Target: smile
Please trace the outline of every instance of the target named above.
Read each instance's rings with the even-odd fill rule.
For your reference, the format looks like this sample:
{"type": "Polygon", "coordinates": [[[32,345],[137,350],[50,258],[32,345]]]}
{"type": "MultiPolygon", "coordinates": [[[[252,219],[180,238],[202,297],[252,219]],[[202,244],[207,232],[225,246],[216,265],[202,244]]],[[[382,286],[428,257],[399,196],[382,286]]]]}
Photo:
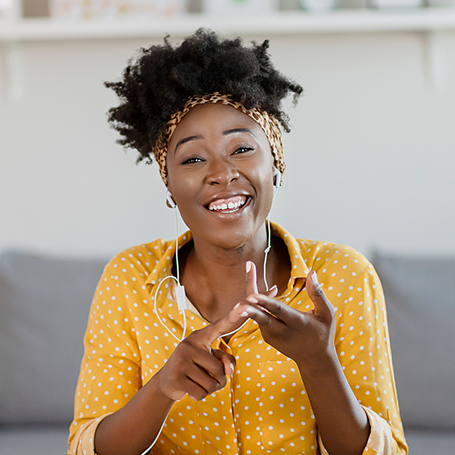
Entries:
{"type": "Polygon", "coordinates": [[[219,199],[214,201],[209,204],[207,208],[212,212],[231,213],[235,212],[242,208],[246,204],[247,200],[247,196],[237,196],[226,199],[219,199]]]}

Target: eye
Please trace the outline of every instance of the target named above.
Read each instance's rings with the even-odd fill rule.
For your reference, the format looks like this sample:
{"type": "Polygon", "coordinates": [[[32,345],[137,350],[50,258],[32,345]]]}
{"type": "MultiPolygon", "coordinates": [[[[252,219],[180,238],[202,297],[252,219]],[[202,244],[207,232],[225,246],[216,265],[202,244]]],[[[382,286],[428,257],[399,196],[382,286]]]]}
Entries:
{"type": "Polygon", "coordinates": [[[181,164],[183,165],[188,164],[193,164],[198,163],[204,161],[199,157],[188,157],[183,160],[181,164]]]}
{"type": "Polygon", "coordinates": [[[246,153],[250,151],[254,150],[254,148],[249,146],[244,146],[246,147],[239,147],[238,150],[237,148],[233,154],[239,154],[246,153]]]}

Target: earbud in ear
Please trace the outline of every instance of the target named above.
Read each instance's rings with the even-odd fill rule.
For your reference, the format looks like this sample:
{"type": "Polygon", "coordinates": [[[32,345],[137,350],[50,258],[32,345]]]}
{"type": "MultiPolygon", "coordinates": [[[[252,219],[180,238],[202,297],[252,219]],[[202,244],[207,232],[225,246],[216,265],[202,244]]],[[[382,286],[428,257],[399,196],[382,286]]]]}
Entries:
{"type": "Polygon", "coordinates": [[[281,174],[279,170],[275,167],[274,166],[274,171],[273,175],[274,179],[274,183],[273,183],[276,188],[279,188],[281,185],[281,174]]]}
{"type": "Polygon", "coordinates": [[[166,204],[169,208],[174,209],[178,206],[177,205],[174,200],[171,193],[168,191],[167,190],[166,197],[166,204]]]}

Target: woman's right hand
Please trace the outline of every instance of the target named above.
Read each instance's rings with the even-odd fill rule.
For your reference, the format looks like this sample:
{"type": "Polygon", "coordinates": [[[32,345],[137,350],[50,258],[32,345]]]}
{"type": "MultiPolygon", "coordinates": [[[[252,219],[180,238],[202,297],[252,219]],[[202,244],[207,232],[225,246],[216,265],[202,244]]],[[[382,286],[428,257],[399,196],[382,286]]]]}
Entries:
{"type": "Polygon", "coordinates": [[[221,350],[214,350],[210,347],[216,339],[240,326],[247,318],[239,315],[236,311],[231,311],[228,315],[205,328],[195,331],[181,341],[167,362],[159,372],[159,386],[163,395],[173,400],[179,400],[187,394],[195,401],[201,400],[210,394],[222,389],[227,384],[227,375],[231,375],[234,371],[235,365],[235,357],[221,350]]]}
{"type": "MultiPolygon", "coordinates": [[[[214,350],[210,347],[216,339],[240,327],[248,318],[240,315],[237,309],[240,304],[239,302],[227,315],[214,323],[200,330],[195,331],[179,343],[169,360],[157,374],[159,386],[163,395],[172,400],[179,400],[187,394],[196,401],[201,400],[210,394],[225,387],[227,380],[226,376],[231,375],[234,371],[236,361],[234,357],[221,350],[214,350]]],[[[246,295],[258,292],[255,272],[246,281],[246,295]]],[[[273,286],[269,291],[264,293],[265,296],[273,298],[277,293],[277,287],[273,286]]]]}

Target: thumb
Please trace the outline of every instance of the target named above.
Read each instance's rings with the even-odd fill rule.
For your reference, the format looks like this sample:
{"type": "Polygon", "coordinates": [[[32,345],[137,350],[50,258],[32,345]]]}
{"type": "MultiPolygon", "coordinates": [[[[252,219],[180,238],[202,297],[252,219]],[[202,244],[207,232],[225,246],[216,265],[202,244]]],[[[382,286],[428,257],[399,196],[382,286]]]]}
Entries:
{"type": "Polygon", "coordinates": [[[308,276],[306,285],[307,289],[307,292],[315,307],[314,312],[315,316],[328,317],[333,316],[335,312],[335,308],[332,304],[327,298],[318,280],[316,271],[312,270],[308,276]]]}
{"type": "Polygon", "coordinates": [[[225,374],[227,375],[231,375],[234,373],[235,369],[236,360],[235,360],[234,356],[230,355],[222,350],[216,349],[212,351],[212,355],[222,362],[224,367],[225,374]]]}

